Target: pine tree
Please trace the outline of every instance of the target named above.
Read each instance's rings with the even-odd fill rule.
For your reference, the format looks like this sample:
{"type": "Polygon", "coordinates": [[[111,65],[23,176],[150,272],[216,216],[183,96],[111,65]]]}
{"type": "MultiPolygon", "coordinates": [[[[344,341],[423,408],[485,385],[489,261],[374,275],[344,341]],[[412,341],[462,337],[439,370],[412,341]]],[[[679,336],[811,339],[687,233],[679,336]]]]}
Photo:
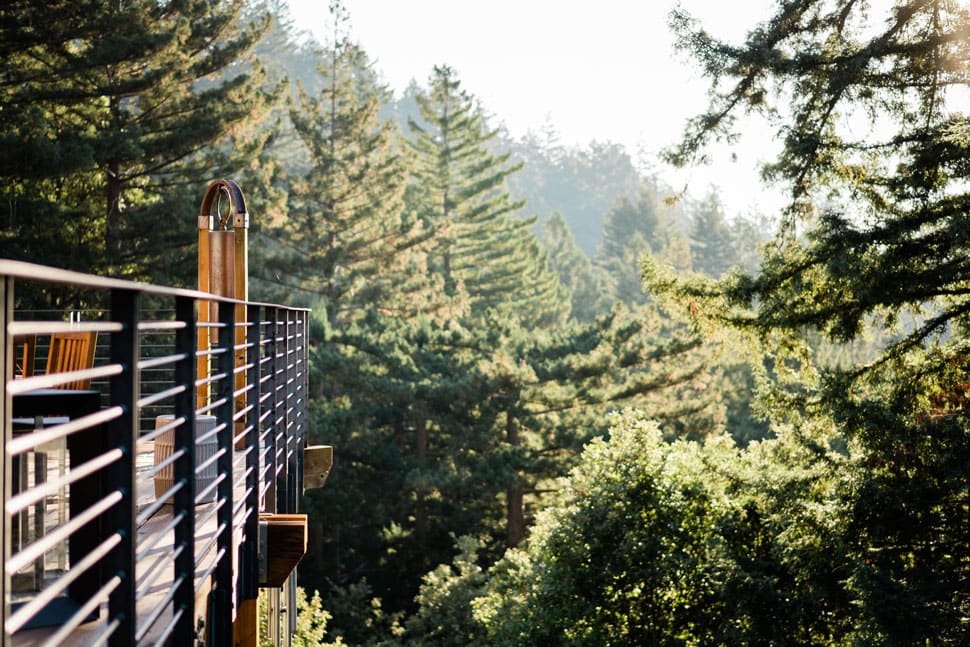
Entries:
{"type": "Polygon", "coordinates": [[[696,206],[692,216],[690,239],[694,269],[717,279],[736,264],[734,242],[730,228],[724,215],[723,208],[716,193],[712,190],[704,200],[696,206]]]}
{"type": "Polygon", "coordinates": [[[730,224],[730,232],[737,263],[742,270],[751,273],[757,272],[760,267],[762,258],[761,248],[771,236],[772,229],[765,217],[756,213],[748,216],[737,215],[730,224]]]}
{"type": "Polygon", "coordinates": [[[312,385],[318,395],[314,435],[343,448],[345,471],[324,490],[308,496],[307,507],[317,512],[310,529],[315,553],[333,555],[306,566],[305,575],[315,586],[326,587],[328,577],[341,586],[354,584],[364,576],[397,608],[415,593],[407,586],[437,553],[425,540],[430,535],[427,506],[414,504],[427,494],[428,435],[446,415],[438,410],[432,419],[423,389],[445,389],[452,383],[443,376],[469,373],[461,367],[462,356],[446,353],[421,341],[430,323],[446,320],[462,303],[442,296],[441,282],[427,270],[426,260],[431,231],[405,208],[406,170],[395,126],[379,115],[390,94],[381,85],[364,50],[346,39],[346,11],[337,2],[331,4],[332,42],[319,51],[320,94],[313,96],[301,87],[288,116],[311,164],[306,173],[290,180],[287,217],[263,239],[270,251],[263,265],[264,277],[315,306],[322,339],[314,351],[312,385]],[[418,538],[399,544],[388,524],[398,524],[418,538]],[[393,545],[407,559],[382,566],[386,546],[393,545]],[[331,518],[336,510],[347,510],[346,517],[331,518]]]}
{"type": "Polygon", "coordinates": [[[492,154],[486,146],[498,131],[489,131],[471,96],[462,90],[454,70],[446,66],[434,67],[428,92],[417,95],[422,121],[411,120],[416,185],[420,189],[418,211],[434,234],[436,242],[432,252],[432,270],[443,277],[446,295],[455,296],[463,292],[469,296],[472,317],[479,317],[491,308],[502,311],[523,321],[541,325],[561,321],[565,315],[565,296],[554,273],[548,270],[547,261],[530,229],[535,219],[520,219],[512,216],[523,204],[512,200],[505,187],[506,178],[520,167],[509,163],[510,153],[492,154]]]}
{"type": "Polygon", "coordinates": [[[365,577],[391,609],[405,608],[415,594],[421,574],[449,557],[453,545],[448,532],[481,534],[500,522],[493,515],[493,502],[503,486],[486,464],[498,461],[492,430],[497,413],[489,401],[489,389],[480,369],[481,336],[456,322],[438,323],[425,316],[410,320],[383,316],[374,309],[366,320],[354,324],[318,350],[329,355],[314,361],[339,388],[339,395],[322,404],[314,428],[330,441],[344,447],[342,472],[314,496],[314,506],[326,520],[318,553],[322,556],[309,573],[325,586],[324,576],[344,586],[365,577]]]}
{"type": "Polygon", "coordinates": [[[182,259],[193,229],[199,191],[209,179],[237,170],[258,153],[258,142],[239,137],[261,119],[279,91],[261,89],[262,74],[258,65],[212,82],[218,74],[231,71],[258,39],[266,24],[263,20],[240,27],[244,1],[217,4],[188,0],[183,2],[106,4],[81,1],[39,5],[26,2],[7,3],[0,11],[0,42],[4,43],[4,78],[0,90],[0,137],[13,153],[0,166],[4,207],[14,254],[24,256],[30,243],[33,258],[55,259],[82,270],[142,277],[164,275],[165,270],[184,278],[182,259]],[[52,235],[27,244],[34,226],[52,235]],[[68,219],[67,237],[57,233],[57,219],[68,219]],[[65,259],[61,247],[76,251],[65,259]]]}
{"type": "Polygon", "coordinates": [[[604,257],[620,256],[620,250],[634,234],[639,234],[652,250],[659,250],[663,243],[663,232],[665,225],[663,211],[657,191],[651,181],[643,181],[635,197],[621,196],[605,218],[603,228],[603,240],[599,254],[604,257]]]}
{"type": "Polygon", "coordinates": [[[325,556],[303,569],[306,578],[324,587],[323,574],[344,586],[365,577],[390,610],[405,608],[416,593],[421,574],[450,559],[453,533],[490,537],[489,554],[496,557],[499,547],[520,542],[543,495],[586,441],[601,431],[604,412],[622,402],[639,404],[664,423],[669,436],[705,437],[717,428],[722,416],[706,375],[709,351],[687,327],[646,311],[633,313],[615,312],[588,325],[552,331],[530,330],[493,311],[471,329],[457,323],[411,322],[379,316],[351,327],[335,344],[320,345],[319,353],[349,353],[344,362],[333,359],[317,362],[340,387],[340,395],[324,405],[313,428],[343,449],[341,469],[314,498],[313,508],[326,520],[314,553],[325,556]]]}
{"type": "Polygon", "coordinates": [[[510,192],[527,201],[527,213],[538,213],[543,219],[556,212],[561,213],[572,231],[580,248],[590,257],[595,254],[601,239],[604,216],[620,196],[635,195],[640,181],[635,165],[629,154],[621,145],[613,143],[591,142],[583,147],[562,145],[558,132],[551,123],[545,123],[538,133],[530,133],[517,140],[508,139],[503,133],[499,133],[497,146],[513,152],[513,159],[524,161],[524,169],[508,177],[510,192]]]}
{"type": "Polygon", "coordinates": [[[288,217],[275,237],[284,249],[266,264],[266,269],[280,276],[280,282],[303,292],[309,303],[318,298],[325,304],[330,324],[336,327],[361,316],[368,305],[402,316],[430,310],[433,293],[423,261],[422,245],[428,237],[418,222],[407,218],[402,205],[406,179],[404,162],[396,147],[394,125],[378,116],[388,92],[379,84],[366,53],[346,38],[344,9],[336,2],[331,7],[334,23],[333,44],[321,53],[323,62],[317,70],[325,81],[317,98],[300,89],[299,102],[289,113],[295,132],[308,152],[312,165],[306,174],[290,182],[288,217]]]}
{"type": "MultiPolygon", "coordinates": [[[[802,417],[801,429],[824,428],[826,418],[839,428],[838,444],[850,451],[854,469],[830,476],[838,488],[838,507],[845,511],[830,567],[843,573],[846,642],[964,644],[968,639],[970,563],[967,559],[967,467],[970,463],[967,334],[970,327],[970,239],[968,232],[970,149],[970,118],[959,109],[953,89],[970,85],[970,12],[964,5],[940,0],[896,2],[887,10],[849,1],[796,0],[784,3],[738,47],[716,40],[679,12],[673,19],[683,47],[693,51],[714,83],[710,110],[692,121],[672,158],[683,163],[702,156],[702,145],[726,134],[738,113],[780,111],[783,152],[764,172],[787,186],[791,197],[780,237],[768,250],[759,275],[722,285],[723,293],[736,304],[755,306],[751,323],[769,340],[780,338],[778,379],[799,365],[805,369],[774,409],[802,417]],[[873,363],[816,370],[797,341],[802,330],[815,330],[836,342],[854,340],[872,323],[897,333],[873,363]],[[861,119],[879,126],[856,128],[861,119]]],[[[699,298],[710,289],[687,289],[688,298],[699,298]]]]}
{"type": "Polygon", "coordinates": [[[656,252],[662,249],[666,241],[665,233],[667,226],[658,193],[652,181],[642,181],[635,199],[622,195],[604,218],[602,240],[597,255],[597,263],[606,270],[612,280],[616,299],[627,304],[644,304],[648,297],[642,288],[639,268],[642,255],[656,252]]]}
{"type": "Polygon", "coordinates": [[[504,321],[490,319],[481,334],[479,369],[487,386],[482,406],[494,411],[494,451],[501,457],[491,481],[506,484],[506,543],[514,547],[524,538],[530,519],[528,509],[535,507],[543,492],[567,470],[571,458],[594,436],[606,430],[601,424],[606,411],[621,404],[641,407],[657,420],[663,420],[668,437],[704,438],[718,430],[724,421],[722,407],[709,383],[708,367],[712,349],[683,322],[661,314],[652,305],[631,312],[620,306],[590,324],[565,326],[552,330],[527,330],[504,321]]]}
{"type": "Polygon", "coordinates": [[[540,229],[540,239],[549,256],[550,267],[559,277],[561,283],[569,292],[571,296],[570,316],[574,320],[587,323],[591,322],[598,316],[607,312],[612,301],[608,278],[600,267],[594,266],[588,257],[576,244],[573,236],[565,220],[559,213],[555,213],[543,223],[540,229]]]}

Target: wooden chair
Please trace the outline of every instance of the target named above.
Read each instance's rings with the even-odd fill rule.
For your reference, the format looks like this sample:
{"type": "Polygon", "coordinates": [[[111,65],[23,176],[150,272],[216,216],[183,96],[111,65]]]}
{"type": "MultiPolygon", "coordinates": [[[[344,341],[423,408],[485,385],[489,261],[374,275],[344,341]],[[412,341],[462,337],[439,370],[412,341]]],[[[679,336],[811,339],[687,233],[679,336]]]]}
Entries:
{"type": "MultiPolygon", "coordinates": [[[[63,332],[52,334],[48,353],[46,370],[47,374],[75,371],[93,367],[97,340],[97,332],[63,332]]],[[[29,336],[24,339],[21,374],[24,378],[33,376],[36,351],[36,336],[29,336]]],[[[86,380],[77,380],[60,385],[55,388],[66,389],[86,389],[90,387],[90,379],[86,380]]]]}
{"type": "MultiPolygon", "coordinates": [[[[46,367],[46,374],[69,372],[93,367],[97,340],[97,332],[58,332],[51,335],[46,367]]],[[[63,439],[38,447],[34,454],[34,478],[37,483],[47,480],[47,452],[56,453],[58,476],[63,476],[66,468],[66,444],[63,439]]],[[[30,377],[34,375],[37,340],[36,336],[24,336],[19,377],[30,377]]],[[[14,419],[14,433],[22,433],[69,421],[61,417],[38,417],[34,420],[14,419]]],[[[24,459],[15,460],[14,494],[29,487],[29,476],[24,459]]],[[[44,535],[45,529],[46,502],[42,501],[37,503],[34,510],[34,532],[36,536],[44,535]]],[[[14,525],[14,544],[19,544],[29,533],[27,516],[25,511],[14,525]]],[[[42,557],[34,563],[34,571],[28,586],[38,589],[43,579],[44,565],[42,557]]],[[[56,499],[58,525],[65,523],[65,492],[61,491],[56,499]]],[[[90,379],[70,381],[54,388],[60,389],[90,389],[90,379]]],[[[66,557],[63,544],[57,550],[58,569],[64,570],[66,557]]]]}

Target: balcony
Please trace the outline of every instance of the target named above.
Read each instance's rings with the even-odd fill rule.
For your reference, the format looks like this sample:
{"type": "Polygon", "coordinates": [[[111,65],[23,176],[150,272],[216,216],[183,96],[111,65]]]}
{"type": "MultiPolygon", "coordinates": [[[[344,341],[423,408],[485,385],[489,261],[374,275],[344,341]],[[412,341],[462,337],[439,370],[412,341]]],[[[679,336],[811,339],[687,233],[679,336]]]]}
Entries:
{"type": "MultiPolygon", "coordinates": [[[[293,519],[303,486],[303,462],[308,428],[307,401],[308,312],[301,309],[221,298],[206,293],[102,278],[0,259],[0,316],[4,338],[2,391],[3,453],[3,644],[55,644],[191,644],[228,645],[235,640],[253,645],[255,636],[240,636],[240,617],[254,615],[259,586],[280,586],[267,580],[276,552],[268,539],[274,519],[293,519]],[[48,339],[66,331],[93,333],[98,339],[94,364],[65,372],[36,373],[25,378],[17,341],[24,338],[48,339]],[[96,309],[82,321],[46,320],[17,308],[20,291],[96,309]]],[[[289,577],[277,594],[291,599],[275,606],[295,609],[295,577],[289,577]]]]}

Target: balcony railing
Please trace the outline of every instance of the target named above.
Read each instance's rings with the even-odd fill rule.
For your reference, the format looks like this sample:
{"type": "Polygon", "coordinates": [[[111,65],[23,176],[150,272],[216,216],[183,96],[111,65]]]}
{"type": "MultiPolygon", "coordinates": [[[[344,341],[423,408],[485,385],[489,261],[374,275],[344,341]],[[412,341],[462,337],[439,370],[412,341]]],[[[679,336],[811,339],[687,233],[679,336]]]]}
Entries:
{"type": "Polygon", "coordinates": [[[0,260],[0,328],[3,332],[2,372],[3,536],[3,644],[195,644],[198,638],[211,645],[230,644],[237,610],[257,596],[260,579],[260,514],[297,512],[307,431],[308,313],[303,309],[220,298],[204,293],[96,277],[19,262],[0,260]],[[15,351],[18,337],[49,336],[67,330],[97,332],[103,353],[90,368],[18,378],[15,351]],[[104,316],[83,322],[44,321],[22,316],[16,305],[19,291],[32,295],[69,295],[78,305],[103,308],[104,316]],[[77,380],[92,382],[89,389],[58,389],[77,380]],[[150,373],[151,389],[142,389],[142,376],[150,373]],[[171,420],[143,415],[170,412],[171,420]],[[160,451],[162,438],[169,438],[167,454],[160,451]],[[215,314],[199,321],[200,308],[215,314]]]}

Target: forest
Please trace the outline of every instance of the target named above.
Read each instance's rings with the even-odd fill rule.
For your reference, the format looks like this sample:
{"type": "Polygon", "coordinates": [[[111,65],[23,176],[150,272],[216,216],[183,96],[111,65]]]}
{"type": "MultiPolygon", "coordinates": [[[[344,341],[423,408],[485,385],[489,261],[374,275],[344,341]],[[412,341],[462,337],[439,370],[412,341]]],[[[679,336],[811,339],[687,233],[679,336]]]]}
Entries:
{"type": "MultiPolygon", "coordinates": [[[[282,0],[14,1],[0,6],[0,238],[2,256],[97,274],[189,287],[195,284],[195,212],[207,181],[229,176],[242,185],[253,213],[250,245],[251,298],[312,307],[311,441],[335,446],[335,465],[325,488],[306,492],[310,550],[300,566],[299,645],[970,645],[970,62],[970,7],[940,0],[779,0],[740,43],[727,42],[679,8],[669,18],[678,46],[710,83],[709,105],[702,114],[684,114],[684,130],[646,174],[618,143],[562,146],[554,129],[514,138],[447,63],[413,73],[418,80],[398,95],[385,85],[379,68],[350,35],[348,10],[332,1],[326,39],[319,43],[294,24],[282,0]],[[782,146],[761,173],[788,198],[780,213],[728,213],[714,188],[669,186],[661,169],[703,164],[712,146],[735,140],[741,117],[763,119],[782,146]]],[[[70,297],[54,294],[34,307],[68,308],[70,297]]]]}

